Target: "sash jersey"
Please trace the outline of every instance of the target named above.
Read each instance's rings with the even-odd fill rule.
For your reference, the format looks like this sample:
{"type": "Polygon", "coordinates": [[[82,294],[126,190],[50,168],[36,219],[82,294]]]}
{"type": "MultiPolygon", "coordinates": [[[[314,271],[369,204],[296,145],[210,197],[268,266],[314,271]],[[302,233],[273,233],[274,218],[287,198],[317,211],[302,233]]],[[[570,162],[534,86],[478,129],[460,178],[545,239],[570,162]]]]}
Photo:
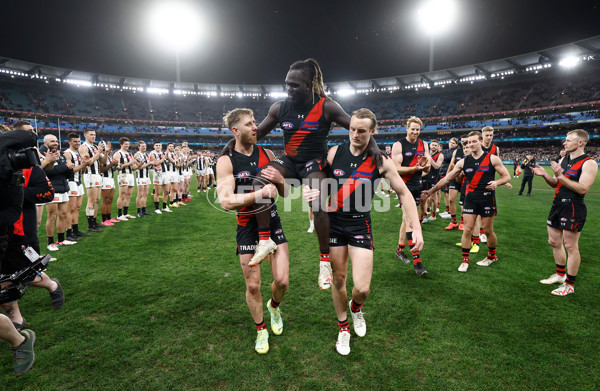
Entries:
{"type": "Polygon", "coordinates": [[[337,182],[337,192],[331,196],[328,212],[336,214],[336,218],[343,221],[352,222],[363,222],[370,219],[370,210],[374,193],[376,189],[375,181],[381,177],[378,169],[370,156],[366,158],[366,150],[360,156],[354,156],[350,151],[350,143],[339,145],[332,163],[332,169],[333,175],[337,182]]]}
{"type": "MultiPolygon", "coordinates": [[[[100,174],[99,165],[99,159],[97,159],[92,165],[88,166],[87,165],[86,172],[88,174],[100,174]]],[[[84,145],[87,147],[88,151],[88,157],[93,158],[98,148],[96,145],[91,145],[91,146],[87,143],[85,141],[84,145]]]]}
{"type": "Polygon", "coordinates": [[[279,116],[280,124],[284,132],[284,140],[285,154],[293,161],[297,163],[304,163],[308,161],[326,156],[328,151],[326,138],[329,134],[332,124],[325,117],[323,111],[324,102],[327,98],[322,97],[310,110],[298,111],[294,106],[289,98],[284,100],[281,106],[279,116]]]}
{"type": "MultiPolygon", "coordinates": [[[[80,166],[82,163],[81,157],[80,157],[79,153],[70,149],[68,149],[64,152],[68,151],[72,158],[72,161],[75,166],[74,168],[80,166]]],[[[70,170],[69,177],[68,175],[68,180],[76,182],[77,185],[81,184],[81,169],[76,172],[74,170],[70,170]]]]}
{"type": "MultiPolygon", "coordinates": [[[[140,164],[143,165],[149,163],[149,157],[148,153],[143,153],[139,152],[139,156],[141,157],[137,159],[140,164]]],[[[144,167],[146,168],[140,169],[138,171],[138,178],[145,178],[143,179],[149,178],[149,166],[144,167]]]]}
{"type": "Polygon", "coordinates": [[[133,159],[132,155],[128,152],[126,152],[120,151],[120,155],[119,166],[118,170],[123,174],[132,174],[133,172],[131,166],[129,166],[123,169],[120,168],[120,165],[127,163],[128,163],[133,159]]]}
{"type": "MultiPolygon", "coordinates": [[[[247,156],[234,150],[232,155],[227,157],[230,158],[233,168],[233,173],[235,180],[235,184],[234,193],[239,194],[244,194],[252,192],[252,185],[253,179],[270,160],[265,150],[261,146],[255,145],[251,155],[247,156]]],[[[237,224],[244,227],[252,220],[256,218],[253,212],[253,206],[248,206],[240,209],[236,212],[237,224]]],[[[277,213],[276,205],[272,204],[271,216],[277,213]]]]}
{"type": "MultiPolygon", "coordinates": [[[[584,154],[572,160],[568,155],[563,158],[561,165],[564,175],[575,182],[579,182],[582,172],[582,167],[585,162],[586,161],[591,159],[590,155],[584,154]]],[[[556,187],[553,200],[553,204],[559,204],[567,200],[574,203],[584,203],[584,195],[580,195],[565,186],[559,181],[556,187]]]]}
{"type": "Polygon", "coordinates": [[[499,156],[498,153],[498,149],[496,145],[492,143],[489,148],[486,148],[486,147],[482,145],[482,150],[483,148],[484,153],[490,153],[493,155],[499,156]]]}
{"type": "Polygon", "coordinates": [[[478,195],[488,192],[494,192],[486,189],[487,184],[495,179],[495,169],[491,163],[491,153],[483,153],[479,159],[475,159],[472,155],[465,156],[464,161],[463,170],[465,175],[466,191],[466,195],[472,192],[478,195]]]}
{"type": "MultiPolygon", "coordinates": [[[[430,169],[429,173],[426,174],[424,178],[435,185],[435,181],[436,183],[439,177],[441,166],[437,170],[432,167],[430,169]]],[[[441,153],[442,152],[437,152],[436,154],[432,155],[433,162],[437,160],[441,153]]]]}
{"type": "MultiPolygon", "coordinates": [[[[416,166],[419,158],[425,155],[424,143],[419,137],[415,143],[409,142],[405,137],[399,141],[401,143],[402,147],[403,160],[401,166],[404,167],[412,167],[416,166]]],[[[401,176],[403,180],[409,189],[415,189],[420,190],[422,183],[422,176],[420,172],[412,172],[401,176]]]]}

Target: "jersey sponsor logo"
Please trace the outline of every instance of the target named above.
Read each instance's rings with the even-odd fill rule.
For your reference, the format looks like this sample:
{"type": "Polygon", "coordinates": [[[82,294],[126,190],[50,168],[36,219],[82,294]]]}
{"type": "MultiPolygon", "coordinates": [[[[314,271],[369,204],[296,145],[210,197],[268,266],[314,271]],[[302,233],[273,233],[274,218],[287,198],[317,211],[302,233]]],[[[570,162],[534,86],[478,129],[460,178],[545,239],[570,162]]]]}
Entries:
{"type": "Polygon", "coordinates": [[[346,173],[343,170],[339,169],[334,169],[333,173],[334,175],[340,177],[338,176],[342,176],[346,173]]]}
{"type": "Polygon", "coordinates": [[[472,209],[465,209],[467,208],[463,209],[464,212],[468,213],[472,213],[475,211],[472,209]]]}
{"type": "Polygon", "coordinates": [[[351,176],[351,179],[365,181],[371,181],[373,178],[373,173],[357,171],[354,171],[351,176]]]}
{"type": "Polygon", "coordinates": [[[570,168],[566,171],[565,176],[576,176],[577,174],[577,170],[574,170],[570,168]]]}
{"type": "Polygon", "coordinates": [[[476,171],[481,172],[488,172],[490,170],[490,166],[488,165],[484,166],[479,166],[478,170],[476,171]]]}
{"type": "Polygon", "coordinates": [[[250,176],[252,174],[248,171],[243,171],[239,172],[236,176],[236,178],[245,178],[250,176]]]}
{"type": "Polygon", "coordinates": [[[303,121],[302,120],[301,126],[300,128],[304,130],[310,130],[308,131],[318,130],[319,128],[319,122],[303,121]]]}
{"type": "Polygon", "coordinates": [[[282,123],[282,125],[283,128],[288,130],[293,128],[294,126],[295,125],[291,122],[286,122],[282,123]]]}
{"type": "Polygon", "coordinates": [[[239,245],[239,249],[242,251],[254,251],[256,245],[239,245]]]}

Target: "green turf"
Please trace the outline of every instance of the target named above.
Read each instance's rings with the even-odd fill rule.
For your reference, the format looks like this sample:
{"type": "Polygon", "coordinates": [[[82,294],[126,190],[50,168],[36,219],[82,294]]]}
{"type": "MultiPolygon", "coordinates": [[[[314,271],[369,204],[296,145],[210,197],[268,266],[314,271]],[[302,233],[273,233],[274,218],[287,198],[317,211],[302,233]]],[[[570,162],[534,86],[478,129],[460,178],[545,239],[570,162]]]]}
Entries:
{"type": "MultiPolygon", "coordinates": [[[[260,356],[254,352],[255,329],[244,299],[244,281],[235,252],[235,216],[210,207],[204,194],[193,193],[193,203],[167,214],[120,223],[56,253],[58,261],[51,264],[47,274],[60,279],[67,298],[64,307],[55,312],[45,291],[31,288],[19,304],[31,328],[37,333],[36,361],[31,371],[17,380],[12,374],[9,345],[0,356],[0,390],[114,389],[151,390],[209,389],[262,390],[350,389],[369,390],[389,389],[428,390],[598,389],[600,366],[597,358],[600,339],[597,289],[600,283],[600,271],[594,246],[599,225],[600,186],[597,182],[586,199],[589,213],[580,243],[582,264],[573,295],[561,298],[550,295],[552,288],[537,282],[555,271],[545,225],[553,192],[536,176],[532,197],[515,197],[521,179],[512,179],[516,189],[501,188],[497,193],[499,211],[494,228],[499,236],[498,263],[485,269],[473,263],[485,257],[486,245],[474,256],[467,274],[456,272],[460,262],[459,231],[445,232],[446,219],[424,225],[425,247],[421,255],[429,273],[427,278],[418,278],[411,267],[393,259],[401,215],[399,208],[372,214],[376,250],[371,295],[363,308],[369,331],[364,338],[352,337],[350,356],[342,357],[335,352],[337,325],[330,294],[317,289],[318,251],[316,235],[307,233],[307,218],[296,199],[293,212],[281,212],[283,226],[290,244],[290,288],[282,303],[285,330],[281,336],[270,335],[270,353],[260,356]]],[[[264,300],[269,300],[271,275],[267,264],[262,266],[264,300]]],[[[39,236],[45,245],[43,227],[39,236]]]]}

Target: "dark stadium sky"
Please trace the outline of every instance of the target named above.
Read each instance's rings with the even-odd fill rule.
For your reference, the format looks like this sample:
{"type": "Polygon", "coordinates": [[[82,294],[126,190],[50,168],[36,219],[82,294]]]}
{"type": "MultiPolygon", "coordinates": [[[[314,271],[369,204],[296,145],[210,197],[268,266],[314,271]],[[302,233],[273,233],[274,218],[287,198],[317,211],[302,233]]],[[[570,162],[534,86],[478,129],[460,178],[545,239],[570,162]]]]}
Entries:
{"type": "MultiPolygon", "coordinates": [[[[339,1],[317,0],[292,1],[288,0],[197,0],[192,2],[211,20],[208,41],[193,52],[181,55],[181,77],[183,81],[217,83],[282,84],[288,65],[295,60],[314,57],[321,63],[326,81],[354,80],[424,72],[428,70],[429,40],[420,32],[414,11],[420,0],[349,0],[339,1]]],[[[154,0],[71,0],[49,1],[5,0],[2,5],[4,34],[1,39],[0,56],[72,69],[107,74],[166,80],[175,80],[175,57],[150,44],[141,23],[154,0]]],[[[436,40],[434,69],[442,69],[507,57],[560,45],[600,34],[600,1],[457,0],[463,13],[453,31],[436,40]]]]}

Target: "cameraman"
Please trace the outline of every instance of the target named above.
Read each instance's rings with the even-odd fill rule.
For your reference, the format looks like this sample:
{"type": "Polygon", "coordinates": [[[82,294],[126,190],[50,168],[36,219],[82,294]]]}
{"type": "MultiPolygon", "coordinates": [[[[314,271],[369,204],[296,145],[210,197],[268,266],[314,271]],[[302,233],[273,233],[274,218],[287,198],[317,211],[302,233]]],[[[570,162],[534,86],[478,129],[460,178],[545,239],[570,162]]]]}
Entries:
{"type": "MultiPolygon", "coordinates": [[[[6,249],[9,244],[9,234],[12,230],[14,223],[21,217],[23,196],[23,189],[17,179],[21,177],[13,166],[13,162],[9,157],[9,149],[16,151],[21,148],[34,146],[36,141],[35,136],[26,134],[20,131],[0,133],[0,252],[0,267],[4,262],[6,249]]],[[[35,341],[35,333],[30,330],[23,330],[20,334],[6,316],[0,314],[0,338],[9,342],[13,351],[13,366],[15,374],[22,375],[28,371],[34,362],[34,356],[33,345],[35,341]]]]}
{"type": "Polygon", "coordinates": [[[65,233],[67,226],[70,226],[68,216],[69,189],[68,178],[74,166],[73,162],[67,162],[65,156],[60,152],[57,137],[49,134],[44,137],[44,144],[50,153],[59,153],[59,158],[49,170],[46,166],[44,170],[51,182],[55,192],[53,200],[46,205],[48,214],[46,222],[46,231],[48,242],[48,250],[53,251],[57,251],[59,246],[76,244],[77,242],[65,239],[65,233]],[[54,243],[54,225],[56,221],[57,243],[54,243]]]}

